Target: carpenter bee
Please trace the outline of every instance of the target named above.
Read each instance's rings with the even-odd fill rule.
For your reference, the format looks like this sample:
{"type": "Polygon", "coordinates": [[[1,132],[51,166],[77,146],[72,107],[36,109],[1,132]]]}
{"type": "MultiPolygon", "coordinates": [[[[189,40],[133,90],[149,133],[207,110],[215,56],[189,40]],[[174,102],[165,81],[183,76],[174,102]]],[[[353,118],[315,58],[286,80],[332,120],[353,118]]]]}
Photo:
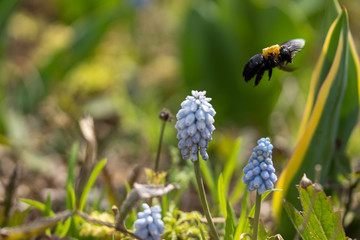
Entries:
{"type": "Polygon", "coordinates": [[[268,70],[269,81],[272,74],[272,69],[276,67],[286,71],[292,71],[292,68],[287,67],[287,64],[292,62],[292,60],[295,56],[295,53],[301,50],[305,44],[305,40],[301,39],[294,39],[286,42],[280,45],[277,44],[263,49],[261,53],[254,56],[250,58],[250,59],[246,64],[243,71],[243,76],[245,81],[248,82],[256,75],[255,86],[257,86],[262,78],[265,71],[268,70]]]}

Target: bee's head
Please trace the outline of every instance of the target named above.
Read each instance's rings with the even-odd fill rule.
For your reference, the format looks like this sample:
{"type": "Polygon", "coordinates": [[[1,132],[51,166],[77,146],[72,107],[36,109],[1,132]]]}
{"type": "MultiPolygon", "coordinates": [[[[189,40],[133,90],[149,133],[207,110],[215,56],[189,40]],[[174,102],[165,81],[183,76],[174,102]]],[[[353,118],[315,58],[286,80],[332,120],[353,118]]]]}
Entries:
{"type": "Polygon", "coordinates": [[[292,58],[295,56],[295,52],[291,52],[287,47],[281,47],[280,49],[280,53],[279,58],[281,58],[281,60],[285,62],[285,61],[290,63],[292,62],[292,58]]]}

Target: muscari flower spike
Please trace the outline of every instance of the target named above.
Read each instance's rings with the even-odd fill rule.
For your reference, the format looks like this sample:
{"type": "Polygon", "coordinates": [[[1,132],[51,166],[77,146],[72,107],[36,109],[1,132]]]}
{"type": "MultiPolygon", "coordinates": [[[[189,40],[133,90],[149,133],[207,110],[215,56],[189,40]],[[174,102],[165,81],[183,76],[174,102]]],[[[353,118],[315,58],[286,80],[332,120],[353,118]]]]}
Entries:
{"type": "Polygon", "coordinates": [[[275,174],[275,168],[273,167],[272,156],[272,152],[273,146],[270,142],[270,138],[262,138],[257,141],[258,145],[254,148],[251,156],[248,163],[243,170],[245,174],[242,180],[247,186],[247,190],[250,191],[257,190],[259,194],[263,194],[265,191],[274,189],[274,184],[277,180],[277,176],[275,174]]]}
{"type": "Polygon", "coordinates": [[[175,127],[178,131],[177,137],[179,140],[178,147],[180,148],[183,159],[189,159],[193,162],[198,161],[198,150],[204,160],[208,160],[208,155],[206,151],[208,147],[208,142],[212,140],[212,134],[215,129],[214,124],[214,117],[216,113],[210,102],[212,98],[205,97],[206,91],[198,91],[192,90],[192,96],[187,96],[185,100],[181,103],[181,107],[176,116],[178,120],[175,127]]]}
{"type": "Polygon", "coordinates": [[[150,208],[148,204],[144,203],[143,202],[142,207],[145,210],[142,212],[138,212],[137,215],[138,219],[134,222],[134,226],[136,230],[134,233],[136,236],[141,238],[145,240],[161,240],[160,234],[161,235],[164,231],[164,223],[161,219],[161,208],[157,205],[154,206],[150,208]]]}

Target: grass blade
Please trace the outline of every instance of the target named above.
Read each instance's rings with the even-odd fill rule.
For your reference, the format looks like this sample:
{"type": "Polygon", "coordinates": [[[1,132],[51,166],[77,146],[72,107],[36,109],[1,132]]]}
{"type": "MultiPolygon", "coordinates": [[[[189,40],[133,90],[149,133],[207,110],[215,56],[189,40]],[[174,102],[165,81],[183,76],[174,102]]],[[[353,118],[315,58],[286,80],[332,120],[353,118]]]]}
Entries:
{"type": "MultiPolygon", "coordinates": [[[[40,210],[44,212],[46,208],[46,205],[45,204],[35,200],[21,198],[20,201],[21,201],[27,204],[40,210]]],[[[55,213],[54,212],[50,210],[49,215],[50,216],[55,216],[55,213]]]]}
{"type": "Polygon", "coordinates": [[[220,207],[222,213],[226,220],[227,216],[227,212],[226,203],[224,187],[224,182],[222,173],[221,173],[218,179],[218,195],[219,199],[220,207]]]}
{"type": "Polygon", "coordinates": [[[80,198],[78,206],[78,210],[81,211],[82,211],[85,205],[86,199],[89,192],[96,180],[99,174],[105,165],[106,163],[106,159],[103,159],[95,166],[90,176],[88,181],[85,186],[80,198]]]}

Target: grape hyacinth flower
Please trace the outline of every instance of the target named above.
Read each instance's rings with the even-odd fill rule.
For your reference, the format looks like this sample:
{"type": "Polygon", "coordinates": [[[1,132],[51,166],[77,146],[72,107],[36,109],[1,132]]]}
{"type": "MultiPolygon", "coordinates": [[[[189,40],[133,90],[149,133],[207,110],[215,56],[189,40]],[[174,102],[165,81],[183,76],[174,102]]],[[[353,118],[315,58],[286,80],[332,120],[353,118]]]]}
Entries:
{"type": "Polygon", "coordinates": [[[162,220],[161,219],[161,208],[157,205],[154,206],[150,208],[148,204],[144,203],[143,202],[142,207],[145,210],[142,212],[138,212],[137,215],[138,219],[134,222],[134,226],[136,230],[134,234],[138,237],[145,240],[159,240],[161,239],[160,235],[164,232],[164,224],[162,220]]]}
{"type": "Polygon", "coordinates": [[[179,140],[178,147],[180,148],[183,159],[190,159],[194,164],[195,175],[198,187],[198,191],[202,206],[210,229],[212,235],[212,239],[219,240],[219,237],[212,219],[207,200],[201,174],[199,155],[200,154],[205,161],[209,158],[206,150],[208,146],[208,142],[212,140],[212,134],[215,129],[214,124],[214,117],[216,113],[210,102],[211,98],[205,97],[206,91],[198,91],[192,90],[192,96],[187,96],[185,100],[181,103],[181,107],[176,116],[178,120],[175,127],[178,131],[177,136],[179,140]]]}
{"type": "Polygon", "coordinates": [[[273,146],[270,142],[270,138],[262,138],[257,141],[258,145],[254,149],[247,166],[243,170],[245,174],[242,180],[247,186],[247,190],[250,191],[257,190],[256,196],[255,211],[253,230],[253,235],[252,239],[257,240],[258,231],[258,227],[261,205],[261,196],[265,191],[274,189],[274,184],[277,180],[277,176],[275,174],[275,170],[273,166],[272,157],[272,152],[273,146]]]}
{"type": "Polygon", "coordinates": [[[192,96],[187,96],[185,100],[181,104],[181,108],[176,116],[178,120],[175,127],[178,131],[177,137],[179,140],[178,147],[180,148],[183,159],[189,159],[193,162],[198,161],[198,155],[199,149],[201,155],[204,160],[208,160],[208,155],[206,151],[208,147],[208,142],[212,140],[212,134],[215,129],[214,124],[214,117],[216,113],[210,102],[212,98],[205,97],[206,91],[196,91],[192,90],[192,96]]]}
{"type": "Polygon", "coordinates": [[[257,141],[258,145],[253,149],[253,152],[246,167],[243,170],[245,174],[242,180],[247,186],[247,190],[250,191],[257,190],[259,194],[263,194],[265,191],[274,189],[274,184],[277,180],[277,176],[275,174],[275,168],[273,167],[272,156],[272,152],[273,146],[270,142],[270,138],[262,138],[257,141]]]}

